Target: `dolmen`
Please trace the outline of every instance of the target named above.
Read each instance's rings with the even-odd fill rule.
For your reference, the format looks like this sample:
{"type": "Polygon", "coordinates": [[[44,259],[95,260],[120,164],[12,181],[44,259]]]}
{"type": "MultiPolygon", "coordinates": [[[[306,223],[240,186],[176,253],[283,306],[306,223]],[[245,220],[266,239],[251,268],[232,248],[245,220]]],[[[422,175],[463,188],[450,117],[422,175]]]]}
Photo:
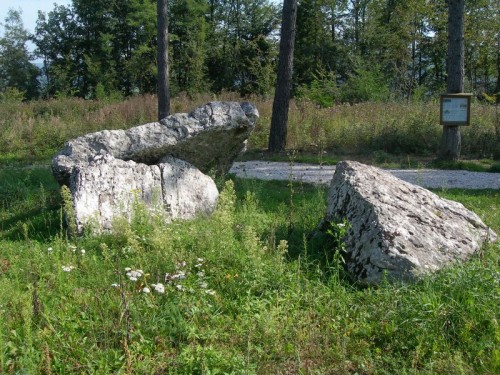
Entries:
{"type": "Polygon", "coordinates": [[[150,211],[162,214],[167,222],[176,219],[191,219],[199,215],[209,214],[215,208],[219,192],[210,175],[223,174],[227,172],[238,154],[245,148],[247,139],[254,127],[259,115],[255,106],[247,102],[211,102],[197,108],[188,114],[182,113],[169,116],[159,122],[154,122],[123,130],[105,130],[89,134],[69,141],[53,159],[52,164],[53,175],[60,184],[68,187],[71,193],[77,232],[81,234],[86,226],[91,225],[99,231],[112,229],[114,219],[121,216],[130,220],[136,204],[142,204],[150,211]]]}
{"type": "Polygon", "coordinates": [[[401,180],[378,168],[351,161],[343,161],[337,165],[330,187],[326,215],[319,228],[324,231],[331,227],[332,223],[341,224],[347,222],[348,227],[345,239],[345,250],[344,258],[347,270],[352,279],[361,284],[368,285],[378,284],[384,280],[393,281],[419,280],[423,275],[431,273],[455,262],[468,259],[487,242],[497,240],[497,235],[481,221],[479,217],[459,203],[441,198],[428,190],[401,180]]]}

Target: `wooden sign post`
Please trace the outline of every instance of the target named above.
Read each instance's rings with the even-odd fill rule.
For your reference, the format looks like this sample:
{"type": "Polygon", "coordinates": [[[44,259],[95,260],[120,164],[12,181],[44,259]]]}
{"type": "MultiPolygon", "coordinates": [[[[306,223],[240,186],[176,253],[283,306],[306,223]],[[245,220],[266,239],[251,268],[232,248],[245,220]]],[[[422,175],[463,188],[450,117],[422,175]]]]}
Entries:
{"type": "Polygon", "coordinates": [[[440,124],[446,126],[466,126],[470,125],[470,114],[471,94],[445,94],[440,96],[440,124]]]}

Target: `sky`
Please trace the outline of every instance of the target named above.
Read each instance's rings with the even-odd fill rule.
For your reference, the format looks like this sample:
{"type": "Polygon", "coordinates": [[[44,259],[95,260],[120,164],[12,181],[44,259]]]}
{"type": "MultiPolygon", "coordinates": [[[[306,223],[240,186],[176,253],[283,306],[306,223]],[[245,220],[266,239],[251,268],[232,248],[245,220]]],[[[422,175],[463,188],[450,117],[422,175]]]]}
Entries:
{"type": "MultiPolygon", "coordinates": [[[[3,23],[10,8],[17,10],[21,9],[24,28],[33,34],[36,25],[36,21],[38,17],[38,10],[48,13],[50,11],[54,9],[54,3],[61,5],[66,5],[71,4],[71,0],[0,0],[0,23],[3,23]]],[[[3,33],[3,28],[0,28],[2,35],[3,33]]]]}
{"type": "MultiPolygon", "coordinates": [[[[4,31],[2,26],[9,10],[10,9],[18,10],[20,9],[22,13],[22,18],[24,27],[29,33],[34,33],[39,10],[40,10],[46,13],[54,9],[54,3],[61,5],[67,5],[71,4],[72,0],[0,0],[0,36],[2,36],[4,31]]],[[[31,42],[27,42],[26,46],[31,53],[35,49],[35,45],[31,42]]],[[[34,63],[40,63],[41,59],[36,59],[34,63]]]]}

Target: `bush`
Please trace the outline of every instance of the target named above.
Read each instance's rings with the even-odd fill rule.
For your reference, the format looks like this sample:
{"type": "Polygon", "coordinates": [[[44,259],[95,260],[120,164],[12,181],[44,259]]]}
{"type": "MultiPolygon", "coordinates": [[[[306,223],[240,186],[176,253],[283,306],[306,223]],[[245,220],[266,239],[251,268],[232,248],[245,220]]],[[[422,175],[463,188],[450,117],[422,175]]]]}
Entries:
{"type": "Polygon", "coordinates": [[[350,77],[342,89],[342,102],[356,103],[370,101],[387,101],[390,97],[390,91],[381,71],[380,67],[376,66],[375,67],[365,68],[363,67],[356,70],[356,74],[350,77]]]}
{"type": "Polygon", "coordinates": [[[21,91],[16,88],[7,87],[5,91],[1,92],[0,93],[0,103],[18,103],[22,102],[25,98],[25,92],[21,91]]]}
{"type": "Polygon", "coordinates": [[[340,91],[337,85],[334,73],[326,73],[318,72],[313,81],[308,85],[302,85],[297,90],[296,96],[300,99],[306,99],[314,103],[323,108],[331,107],[332,106],[340,101],[340,91]]]}

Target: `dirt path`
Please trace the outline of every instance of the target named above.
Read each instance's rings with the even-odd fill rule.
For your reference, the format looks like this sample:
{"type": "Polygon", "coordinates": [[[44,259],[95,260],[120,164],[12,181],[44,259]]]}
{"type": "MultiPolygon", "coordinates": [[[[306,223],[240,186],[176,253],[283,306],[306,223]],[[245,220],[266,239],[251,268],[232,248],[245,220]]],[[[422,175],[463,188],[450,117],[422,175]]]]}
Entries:
{"type": "MultiPolygon", "coordinates": [[[[253,178],[265,180],[289,180],[292,175],[293,180],[322,185],[328,185],[332,178],[335,170],[335,166],[323,166],[308,164],[300,164],[296,163],[292,165],[284,162],[251,161],[234,163],[230,172],[241,178],[253,178]]],[[[427,188],[454,188],[477,189],[500,189],[500,173],[473,172],[458,170],[439,170],[422,169],[418,170],[387,170],[397,177],[408,182],[427,188]]]]}

